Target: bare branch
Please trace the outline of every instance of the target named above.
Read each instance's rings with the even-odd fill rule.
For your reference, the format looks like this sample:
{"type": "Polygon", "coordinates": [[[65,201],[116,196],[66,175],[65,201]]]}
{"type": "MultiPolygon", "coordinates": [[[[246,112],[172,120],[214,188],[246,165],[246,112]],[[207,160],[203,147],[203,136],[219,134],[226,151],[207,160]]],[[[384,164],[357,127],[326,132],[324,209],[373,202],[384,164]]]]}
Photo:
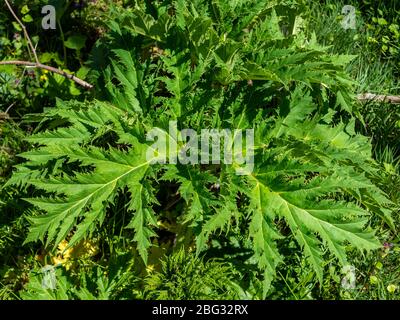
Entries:
{"type": "Polygon", "coordinates": [[[40,63],[36,53],[35,47],[34,47],[32,42],[29,36],[25,26],[18,17],[13,10],[11,6],[8,1],[9,0],[5,0],[5,2],[9,10],[15,19],[21,27],[23,29],[24,35],[28,42],[28,44],[32,52],[35,59],[36,63],[40,63]]]}
{"type": "Polygon", "coordinates": [[[395,104],[400,104],[400,96],[386,95],[380,95],[369,93],[365,93],[363,94],[359,94],[357,97],[359,101],[366,102],[370,101],[383,102],[395,104]]]}
{"type": "Polygon", "coordinates": [[[11,109],[16,103],[17,102],[13,102],[5,111],[4,113],[8,114],[11,109]]]}
{"type": "Polygon", "coordinates": [[[14,61],[0,61],[0,65],[23,65],[33,67],[35,67],[49,71],[60,75],[75,82],[80,85],[86,89],[92,89],[93,87],[92,85],[81,79],[71,74],[56,68],[39,63],[32,62],[26,61],[12,60],[14,61]]]}

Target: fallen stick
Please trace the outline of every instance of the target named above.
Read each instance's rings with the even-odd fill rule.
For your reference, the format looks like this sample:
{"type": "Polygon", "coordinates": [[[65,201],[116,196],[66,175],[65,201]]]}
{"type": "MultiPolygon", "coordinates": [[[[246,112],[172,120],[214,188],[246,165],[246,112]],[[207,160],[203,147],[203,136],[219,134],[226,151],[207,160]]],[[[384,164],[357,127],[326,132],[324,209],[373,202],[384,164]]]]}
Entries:
{"type": "Polygon", "coordinates": [[[358,100],[363,102],[367,102],[369,101],[373,102],[373,101],[390,103],[395,104],[400,104],[400,96],[386,95],[380,95],[369,93],[365,93],[363,94],[359,94],[357,97],[358,100]]]}

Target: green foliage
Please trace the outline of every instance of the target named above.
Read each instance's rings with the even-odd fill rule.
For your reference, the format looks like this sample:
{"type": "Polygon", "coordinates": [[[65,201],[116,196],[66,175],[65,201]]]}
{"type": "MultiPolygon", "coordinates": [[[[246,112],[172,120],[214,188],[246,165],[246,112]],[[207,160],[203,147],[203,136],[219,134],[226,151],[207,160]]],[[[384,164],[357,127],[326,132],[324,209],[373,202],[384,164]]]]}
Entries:
{"type": "MultiPolygon", "coordinates": [[[[369,8],[375,10],[377,5],[366,5],[362,6],[360,2],[325,1],[323,2],[312,2],[310,16],[307,27],[308,32],[315,32],[319,42],[330,47],[330,51],[336,54],[348,54],[357,55],[357,58],[352,61],[347,68],[348,72],[358,81],[358,92],[375,92],[381,94],[397,94],[399,87],[398,77],[396,77],[396,71],[398,62],[394,56],[388,60],[371,41],[370,19],[370,14],[363,14],[363,11],[369,8]],[[356,9],[356,29],[344,29],[342,23],[344,16],[342,13],[342,6],[352,4],[356,9]]],[[[381,39],[381,35],[376,35],[377,39],[381,39]]],[[[392,15],[394,20],[397,15],[392,15]]],[[[388,13],[386,16],[391,17],[388,13]]]]}
{"type": "MultiPolygon", "coordinates": [[[[257,279],[262,280],[262,297],[266,296],[276,276],[276,268],[284,261],[278,242],[286,234],[293,235],[318,281],[322,283],[324,274],[323,251],[325,247],[343,266],[348,263],[346,248],[347,243],[361,250],[373,250],[380,246],[371,228],[366,229],[370,215],[379,217],[391,227],[390,202],[371,180],[378,167],[371,158],[371,147],[367,139],[354,132],[352,82],[345,74],[344,67],[353,57],[327,54],[327,49],[318,45],[315,38],[307,39],[302,32],[283,31],[280,22],[285,20],[285,26],[295,25],[290,17],[277,15],[285,4],[256,6],[251,10],[236,11],[237,7],[214,1],[211,8],[201,1],[192,2],[189,7],[183,0],[170,4],[153,5],[154,15],[147,13],[145,6],[121,12],[110,33],[118,43],[118,37],[128,37],[141,45],[130,50],[116,47],[103,78],[110,102],[58,102],[57,108],[46,110],[40,122],[50,129],[38,131],[27,139],[35,148],[20,155],[26,160],[9,181],[8,185],[33,185],[41,196],[27,199],[39,211],[27,217],[31,225],[25,243],[41,240],[48,248],[55,247],[67,237],[71,247],[79,241],[94,234],[104,225],[106,216],[118,214],[110,210],[121,192],[127,199],[122,210],[131,214],[131,221],[121,226],[133,229],[138,252],[146,264],[153,237],[158,236],[158,223],[165,215],[166,202],[161,200],[161,180],[175,184],[179,196],[174,223],[185,222],[189,231],[184,236],[185,242],[195,246],[198,254],[209,249],[211,239],[218,239],[218,234],[238,227],[251,242],[251,257],[245,262],[259,269],[257,279]],[[179,164],[153,165],[146,155],[149,145],[144,134],[157,127],[165,133],[171,120],[177,121],[177,128],[208,129],[255,129],[255,168],[240,176],[236,174],[239,164],[202,165],[186,166],[179,164]],[[219,23],[215,12],[237,23],[219,23]],[[211,188],[217,181],[219,186],[216,193],[211,188]]],[[[183,296],[179,291],[171,294],[175,297],[183,296]]]]}
{"type": "Polygon", "coordinates": [[[119,299],[129,297],[127,291],[132,283],[133,274],[130,271],[131,266],[123,256],[106,267],[98,266],[74,276],[67,274],[63,268],[59,267],[54,269],[50,266],[46,266],[40,269],[33,270],[29,276],[29,281],[27,285],[21,293],[20,297],[25,300],[102,300],[119,299]]]}
{"type": "MultiPolygon", "coordinates": [[[[392,73],[394,60],[372,62],[376,51],[364,29],[369,18],[366,7],[357,12],[357,32],[341,28],[341,3],[321,5],[301,0],[186,1],[84,2],[56,0],[52,2],[57,8],[58,28],[46,38],[39,32],[36,17],[42,1],[26,5],[15,0],[16,8],[35,37],[41,61],[71,71],[95,84],[93,95],[83,95],[73,83],[64,78],[35,71],[34,77],[26,78],[14,67],[0,68],[0,89],[4,97],[0,107],[18,116],[26,112],[25,106],[32,104],[34,112],[44,107],[44,112],[26,116],[19,129],[4,112],[4,121],[0,123],[0,211],[0,299],[311,299],[394,298],[398,286],[397,253],[397,229],[400,203],[397,134],[398,120],[395,108],[375,105],[361,107],[355,100],[355,91],[380,90],[384,84],[388,93],[397,85],[392,73]],[[254,130],[254,148],[246,150],[248,156],[254,154],[254,168],[239,162],[189,165],[173,162],[173,144],[157,154],[147,135],[152,129],[164,134],[165,140],[176,139],[178,148],[185,148],[185,141],[168,130],[172,120],[178,130],[192,128],[199,136],[202,129],[254,130]],[[349,291],[341,286],[342,266],[355,265],[358,274],[356,291],[349,291]],[[152,163],[165,155],[166,163],[152,163]],[[392,246],[381,250],[383,240],[392,246]],[[16,245],[19,258],[14,259],[16,245]]],[[[0,27],[1,59],[29,59],[24,38],[8,36],[18,26],[8,23],[0,27]]],[[[1,13],[0,21],[10,21],[11,17],[1,13]]],[[[388,31],[382,27],[374,36],[388,31]]]]}
{"type": "Polygon", "coordinates": [[[197,257],[192,253],[188,254],[182,249],[174,254],[165,258],[161,263],[161,271],[152,273],[144,279],[144,286],[143,297],[146,299],[156,299],[187,300],[194,299],[198,300],[207,299],[238,299],[238,289],[234,282],[235,273],[229,265],[216,261],[210,261],[205,262],[197,257]]]}
{"type": "MultiPolygon", "coordinates": [[[[50,1],[36,0],[29,3],[17,0],[12,2],[14,10],[24,24],[32,40],[33,44],[37,49],[37,54],[41,63],[72,73],[83,79],[87,76],[88,70],[84,64],[91,46],[102,32],[99,26],[95,28],[89,21],[99,20],[108,6],[104,1],[98,1],[94,3],[88,1],[83,8],[78,7],[76,1],[66,0],[54,0],[50,1]],[[43,16],[41,12],[42,7],[50,4],[56,7],[57,30],[43,30],[41,24],[43,16]],[[72,43],[74,39],[80,39],[79,47],[77,51],[76,44],[72,43]],[[91,35],[89,39],[81,40],[86,33],[91,35]],[[86,25],[84,22],[87,16],[91,17],[86,25]]],[[[85,92],[77,85],[64,77],[34,68],[24,68],[20,66],[8,65],[0,65],[0,93],[2,97],[0,104],[0,111],[10,110],[11,115],[21,117],[28,112],[40,112],[44,106],[53,106],[56,98],[68,99],[82,97],[85,92]]],[[[34,61],[33,56],[28,47],[22,28],[7,9],[3,2],[0,17],[0,60],[17,60],[34,61]]]]}
{"type": "Polygon", "coordinates": [[[399,17],[400,7],[396,1],[388,0],[390,1],[379,1],[378,5],[368,0],[362,0],[361,7],[366,14],[368,18],[367,31],[368,29],[368,41],[376,51],[386,59],[394,60],[398,62],[400,57],[400,49],[398,44],[400,39],[399,20],[398,15],[399,17]]]}

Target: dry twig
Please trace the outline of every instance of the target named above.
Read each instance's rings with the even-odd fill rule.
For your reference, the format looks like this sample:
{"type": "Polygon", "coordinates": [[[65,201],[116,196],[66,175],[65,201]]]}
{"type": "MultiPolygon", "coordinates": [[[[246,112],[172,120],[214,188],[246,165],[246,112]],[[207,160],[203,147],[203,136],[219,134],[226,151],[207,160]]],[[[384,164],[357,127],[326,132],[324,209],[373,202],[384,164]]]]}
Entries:
{"type": "Polygon", "coordinates": [[[370,101],[385,102],[395,104],[400,104],[400,96],[386,95],[380,95],[369,93],[363,93],[365,94],[360,94],[357,96],[358,100],[363,102],[365,101],[369,102],[370,101]]]}

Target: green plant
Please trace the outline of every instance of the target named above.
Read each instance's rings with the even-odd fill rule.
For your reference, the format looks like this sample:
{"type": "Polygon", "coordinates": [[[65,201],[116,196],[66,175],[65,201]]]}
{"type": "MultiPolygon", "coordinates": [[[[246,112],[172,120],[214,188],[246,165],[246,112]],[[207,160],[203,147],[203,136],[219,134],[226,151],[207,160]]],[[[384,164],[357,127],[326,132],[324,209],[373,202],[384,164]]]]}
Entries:
{"type": "Polygon", "coordinates": [[[129,288],[135,280],[130,270],[132,266],[132,261],[125,255],[120,255],[106,266],[97,266],[75,275],[67,274],[64,268],[60,267],[55,268],[51,266],[46,266],[42,268],[36,268],[30,272],[28,284],[20,293],[20,297],[25,300],[68,300],[72,299],[83,300],[101,300],[118,299],[132,297],[132,293],[129,293],[129,288]]]}
{"type": "Polygon", "coordinates": [[[385,59],[393,60],[398,63],[400,56],[400,48],[398,45],[400,37],[399,22],[398,15],[400,11],[400,8],[397,2],[391,0],[387,1],[379,1],[378,5],[368,0],[361,1],[361,7],[368,19],[367,28],[368,43],[385,59]]]}
{"type": "Polygon", "coordinates": [[[216,261],[210,261],[204,262],[200,259],[195,257],[194,253],[187,254],[182,248],[171,256],[167,256],[161,263],[161,271],[151,272],[144,280],[143,298],[148,299],[159,299],[163,300],[168,299],[237,299],[239,295],[237,286],[234,281],[235,271],[225,263],[216,261]]]}
{"type": "MultiPolygon", "coordinates": [[[[88,71],[85,62],[92,45],[100,35],[89,21],[85,25],[85,17],[77,13],[78,9],[71,0],[54,0],[50,2],[42,0],[36,0],[28,4],[24,1],[14,0],[11,6],[26,28],[27,32],[31,35],[32,43],[36,48],[36,53],[40,62],[68,73],[73,73],[82,79],[86,78],[88,71]],[[42,16],[41,11],[42,7],[49,4],[56,7],[57,27],[56,31],[44,30],[41,25],[42,16]],[[67,50],[70,57],[67,61],[66,55],[67,50]],[[89,34],[91,37],[84,37],[83,34],[89,34]]],[[[0,110],[20,118],[28,112],[42,111],[46,107],[54,105],[56,97],[66,99],[76,98],[83,99],[84,90],[61,75],[52,73],[32,66],[24,67],[13,65],[0,65],[0,92],[3,98],[0,102],[0,110]]],[[[2,3],[3,10],[0,15],[0,62],[9,61],[33,61],[32,49],[27,49],[28,43],[21,26],[9,11],[6,5],[2,3]]],[[[106,4],[100,1],[96,4],[88,4],[91,16],[98,19],[106,4]]]]}
{"type": "MultiPolygon", "coordinates": [[[[355,133],[355,117],[353,111],[353,83],[345,73],[345,66],[354,57],[328,54],[327,49],[317,44],[315,35],[309,39],[296,25],[303,3],[296,1],[283,1],[278,5],[268,1],[240,2],[216,1],[212,2],[179,0],[172,2],[139,2],[133,10],[119,10],[107,39],[113,47],[103,75],[98,75],[98,83],[104,83],[103,101],[58,101],[56,109],[48,109],[41,115],[39,129],[26,139],[36,148],[21,154],[25,160],[6,185],[33,186],[36,191],[28,200],[35,209],[27,217],[31,224],[25,243],[40,240],[49,248],[54,248],[67,237],[70,248],[84,238],[98,234],[109,218],[122,213],[131,215],[131,220],[119,226],[132,229],[136,248],[145,264],[155,236],[161,237],[162,228],[173,235],[175,246],[195,247],[197,254],[218,248],[212,244],[231,234],[245,257],[242,262],[248,266],[247,270],[234,264],[246,281],[239,284],[255,298],[265,298],[288,249],[282,239],[291,238],[301,249],[315,279],[322,284],[327,265],[326,257],[337,259],[342,266],[348,264],[347,251],[353,247],[364,251],[381,247],[368,222],[371,215],[394,228],[390,212],[391,203],[372,180],[379,167],[371,158],[371,146],[367,138],[355,133]],[[241,163],[208,165],[154,164],[146,156],[150,144],[145,135],[154,127],[168,136],[169,121],[176,121],[178,129],[190,128],[200,133],[201,129],[255,129],[255,167],[244,175],[236,175],[241,163]],[[126,200],[118,210],[113,209],[121,196],[126,200]]],[[[167,272],[169,263],[167,258],[163,273],[167,272]]]]}

